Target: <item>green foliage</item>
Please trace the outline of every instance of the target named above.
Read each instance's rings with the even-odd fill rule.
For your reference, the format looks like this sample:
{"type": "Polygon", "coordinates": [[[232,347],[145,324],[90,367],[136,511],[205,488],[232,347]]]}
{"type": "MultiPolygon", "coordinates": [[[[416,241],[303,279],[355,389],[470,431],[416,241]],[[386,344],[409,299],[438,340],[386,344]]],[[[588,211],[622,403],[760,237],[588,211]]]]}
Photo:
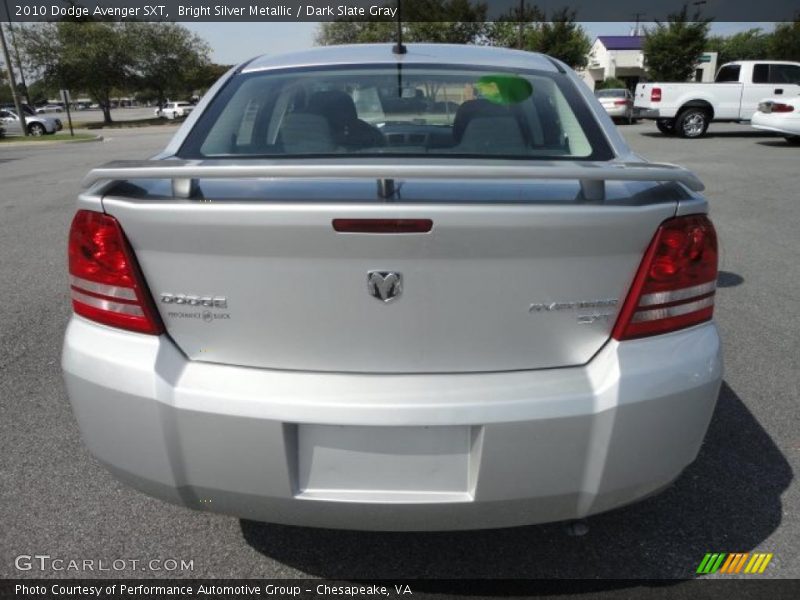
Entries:
{"type": "Polygon", "coordinates": [[[59,91],[58,86],[48,82],[43,79],[41,79],[28,86],[28,91],[32,104],[37,104],[45,102],[49,99],[58,97],[59,91]]]}
{"type": "Polygon", "coordinates": [[[21,33],[21,45],[29,66],[43,76],[45,80],[62,88],[87,90],[103,106],[105,118],[110,122],[110,94],[113,87],[124,87],[133,77],[133,42],[122,24],[109,22],[61,22],[57,23],[45,23],[25,28],[21,33]]]}
{"type": "Polygon", "coordinates": [[[587,63],[587,56],[591,46],[591,42],[581,26],[575,22],[576,12],[564,9],[555,13],[550,21],[542,23],[538,37],[538,44],[530,50],[543,53],[562,61],[574,68],[584,67],[587,63]]]}
{"type": "Polygon", "coordinates": [[[469,0],[417,0],[409,5],[408,16],[404,7],[403,19],[408,19],[407,38],[409,42],[420,42],[462,44],[478,43],[483,38],[486,29],[487,4],[479,3],[472,4],[469,0]]]}
{"type": "Polygon", "coordinates": [[[157,22],[152,23],[140,22],[125,23],[124,34],[137,43],[131,44],[132,56],[132,84],[138,89],[150,93],[161,104],[169,97],[184,98],[190,96],[197,85],[202,69],[210,63],[210,48],[206,42],[181,25],[175,23],[157,22]]]}
{"type": "Polygon", "coordinates": [[[20,29],[19,41],[28,69],[40,79],[42,88],[49,93],[60,88],[71,89],[74,97],[78,92],[87,93],[101,105],[106,123],[111,123],[110,102],[112,96],[133,89],[141,90],[163,100],[167,94],[187,96],[202,82],[207,81],[210,49],[201,39],[179,24],[134,22],[119,23],[102,21],[70,22],[36,24],[20,29]]]}
{"type": "Polygon", "coordinates": [[[713,36],[708,39],[705,50],[718,53],[718,65],[738,60],[744,60],[763,59],[769,57],[769,41],[771,36],[757,27],[746,31],[737,33],[726,37],[720,36],[713,36]]]}
{"type": "Polygon", "coordinates": [[[656,21],[656,27],[646,30],[643,45],[645,61],[651,78],[660,81],[686,81],[693,72],[696,64],[705,50],[710,21],[696,12],[690,17],[688,13],[688,8],[685,4],[680,11],[669,15],[666,23],[656,21]]]}
{"type": "Polygon", "coordinates": [[[800,61],[800,19],[795,21],[782,23],[777,26],[770,37],[768,44],[770,59],[779,60],[800,61]]]}
{"type": "MultiPolygon", "coordinates": [[[[472,4],[466,0],[420,0],[410,5],[408,11],[403,13],[403,39],[408,42],[452,43],[457,44],[489,44],[494,46],[519,48],[519,9],[512,10],[497,22],[489,23],[485,22],[487,9],[485,4],[472,4]]],[[[584,30],[575,20],[575,12],[565,9],[554,12],[550,21],[545,21],[545,15],[538,7],[526,5],[522,18],[523,49],[547,54],[563,61],[573,67],[580,67],[586,64],[586,56],[590,48],[590,41],[584,30]]],[[[346,21],[342,20],[321,24],[316,37],[316,44],[323,45],[384,42],[396,42],[396,23],[386,21],[346,21]]]]}
{"type": "Polygon", "coordinates": [[[322,23],[317,32],[315,39],[316,45],[335,45],[365,43],[381,43],[395,41],[395,23],[374,21],[367,22],[349,21],[342,20],[322,23]]]}
{"type": "MultiPolygon", "coordinates": [[[[535,6],[526,6],[522,24],[522,49],[529,51],[543,53],[563,61],[574,69],[585,66],[587,62],[587,55],[591,47],[591,43],[583,28],[575,21],[576,13],[566,8],[554,12],[547,21],[545,14],[535,6]]],[[[511,11],[489,26],[487,36],[489,43],[495,46],[514,48],[520,48],[520,35],[519,8],[511,11]]]]}
{"type": "Polygon", "coordinates": [[[595,90],[610,89],[619,89],[628,88],[625,82],[619,79],[612,77],[613,78],[608,78],[595,84],[595,90]]]}
{"type": "MultiPolygon", "coordinates": [[[[405,42],[450,43],[459,44],[480,43],[486,30],[487,6],[481,3],[472,3],[468,0],[417,0],[407,6],[403,6],[402,21],[403,38],[405,42]]],[[[388,43],[396,41],[396,23],[392,21],[370,21],[338,20],[321,24],[317,32],[315,40],[318,45],[330,45],[364,43],[388,43]]]]}

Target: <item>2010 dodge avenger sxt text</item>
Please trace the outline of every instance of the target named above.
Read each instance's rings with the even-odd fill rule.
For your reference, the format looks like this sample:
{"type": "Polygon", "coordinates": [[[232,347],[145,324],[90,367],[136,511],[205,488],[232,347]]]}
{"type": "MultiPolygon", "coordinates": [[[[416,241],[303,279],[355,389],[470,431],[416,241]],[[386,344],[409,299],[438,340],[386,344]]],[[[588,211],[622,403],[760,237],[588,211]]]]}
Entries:
{"type": "Polygon", "coordinates": [[[89,173],[70,232],[69,263],[74,313],[66,333],[62,361],[67,387],[86,445],[116,476],[149,494],[197,509],[220,511],[263,521],[354,529],[423,530],[485,528],[577,518],[620,506],[661,490],[695,459],[711,417],[722,377],[720,341],[713,317],[718,245],[699,180],[683,168],[646,162],[629,149],[598,102],[568,67],[543,55],[468,46],[411,45],[404,55],[385,45],[332,47],[279,57],[263,56],[233,69],[211,89],[163,152],[151,160],[110,163],[89,173]]]}

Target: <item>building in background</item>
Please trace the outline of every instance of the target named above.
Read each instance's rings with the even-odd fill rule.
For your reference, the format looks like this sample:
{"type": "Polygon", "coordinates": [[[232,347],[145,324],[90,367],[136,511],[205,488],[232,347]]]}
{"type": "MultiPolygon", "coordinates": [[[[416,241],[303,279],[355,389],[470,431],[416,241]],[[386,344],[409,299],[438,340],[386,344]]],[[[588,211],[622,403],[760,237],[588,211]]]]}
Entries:
{"type": "MultiPolygon", "coordinates": [[[[644,55],[642,48],[644,36],[634,35],[622,36],[599,36],[594,42],[589,52],[587,67],[578,73],[592,90],[596,84],[606,79],[615,78],[625,82],[627,88],[634,90],[638,81],[647,79],[644,55]]],[[[695,71],[695,81],[709,82],[713,81],[717,68],[717,52],[705,52],[696,66],[695,71]]]]}

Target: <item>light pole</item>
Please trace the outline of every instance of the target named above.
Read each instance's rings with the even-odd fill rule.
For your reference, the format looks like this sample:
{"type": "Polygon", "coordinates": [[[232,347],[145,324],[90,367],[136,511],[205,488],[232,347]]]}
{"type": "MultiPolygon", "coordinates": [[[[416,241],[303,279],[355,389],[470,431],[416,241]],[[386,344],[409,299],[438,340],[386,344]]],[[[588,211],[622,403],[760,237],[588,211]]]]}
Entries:
{"type": "Polygon", "coordinates": [[[0,25],[0,42],[2,48],[12,94],[13,101],[19,118],[23,136],[28,136],[25,115],[22,109],[17,92],[14,72],[4,34],[4,29],[1,22],[0,25]]]}
{"type": "Polygon", "coordinates": [[[518,38],[517,43],[518,49],[523,50],[523,46],[524,42],[523,38],[524,28],[524,14],[525,0],[520,0],[519,12],[518,19],[518,38]]]}

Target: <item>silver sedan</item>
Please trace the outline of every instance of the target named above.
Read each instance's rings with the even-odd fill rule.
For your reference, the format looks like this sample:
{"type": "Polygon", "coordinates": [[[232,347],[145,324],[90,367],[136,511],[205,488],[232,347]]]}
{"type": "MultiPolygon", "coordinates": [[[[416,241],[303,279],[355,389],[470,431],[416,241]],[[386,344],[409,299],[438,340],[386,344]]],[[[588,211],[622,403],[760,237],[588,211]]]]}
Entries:
{"type": "MultiPolygon", "coordinates": [[[[60,119],[37,115],[25,114],[26,127],[29,134],[36,137],[48,134],[53,134],[61,130],[63,126],[60,119]]],[[[21,121],[15,111],[8,109],[0,109],[0,120],[5,128],[7,135],[22,135],[22,130],[21,121]]]]}
{"type": "Polygon", "coordinates": [[[327,47],[284,56],[266,55],[233,69],[209,91],[164,150],[152,160],[111,162],[89,173],[69,234],[69,268],[73,314],[65,335],[62,363],[66,386],[85,444],[115,476],[146,493],[194,509],[274,522],[323,527],[387,530],[435,530],[498,527],[585,517],[632,502],[664,489],[695,459],[711,419],[722,377],[721,345],[713,316],[717,270],[717,239],[698,177],[681,167],[648,163],[633,153],[583,81],[561,61],[527,52],[470,46],[409,45],[405,54],[385,44],[327,47]]]}

